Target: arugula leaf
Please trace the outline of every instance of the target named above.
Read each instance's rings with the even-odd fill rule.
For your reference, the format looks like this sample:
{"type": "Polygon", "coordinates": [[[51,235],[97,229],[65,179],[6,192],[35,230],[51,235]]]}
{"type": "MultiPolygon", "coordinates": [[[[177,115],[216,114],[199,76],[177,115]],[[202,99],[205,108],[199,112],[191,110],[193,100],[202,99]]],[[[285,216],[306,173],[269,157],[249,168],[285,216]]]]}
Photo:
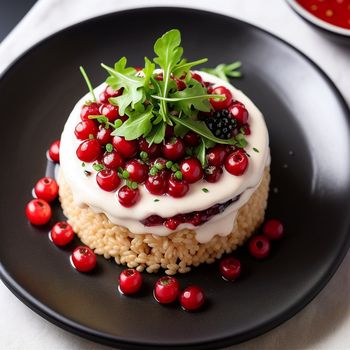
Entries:
{"type": "Polygon", "coordinates": [[[189,130],[188,128],[183,125],[180,124],[176,124],[174,128],[174,133],[176,137],[183,137],[189,130]]]}
{"type": "Polygon", "coordinates": [[[147,136],[152,129],[152,123],[151,121],[154,116],[152,112],[154,111],[151,105],[144,112],[140,114],[135,111],[128,111],[129,118],[118,128],[113,131],[110,135],[117,136],[123,136],[127,140],[133,140],[141,136],[147,136]]]}
{"type": "Polygon", "coordinates": [[[192,62],[187,62],[186,59],[182,59],[175,67],[172,73],[175,75],[173,76],[179,77],[183,75],[183,74],[187,74],[189,71],[193,66],[202,64],[208,61],[208,59],[207,58],[203,58],[192,62]]]}
{"type": "Polygon", "coordinates": [[[151,146],[153,143],[158,144],[162,142],[164,140],[165,136],[166,124],[164,123],[159,123],[156,125],[154,125],[152,129],[148,135],[147,135],[146,139],[151,146]]]}
{"type": "Polygon", "coordinates": [[[187,128],[208,139],[217,143],[224,144],[234,145],[236,144],[236,140],[232,138],[233,139],[222,139],[215,137],[207,126],[203,121],[193,120],[189,118],[180,118],[170,115],[170,117],[174,122],[176,124],[180,124],[187,127],[187,128]]]}
{"type": "Polygon", "coordinates": [[[202,70],[206,72],[216,76],[226,81],[229,81],[227,77],[238,78],[242,76],[241,72],[237,71],[241,66],[242,65],[240,61],[236,61],[232,63],[227,65],[225,64],[220,64],[214,68],[203,68],[202,70]]]}
{"type": "Polygon", "coordinates": [[[206,150],[205,142],[204,141],[202,137],[201,142],[195,149],[194,152],[196,156],[199,160],[200,161],[203,168],[205,168],[207,164],[206,154],[205,150],[206,150]]]}
{"type": "Polygon", "coordinates": [[[144,85],[145,78],[135,76],[136,70],[131,67],[126,68],[127,59],[123,56],[120,60],[115,63],[114,69],[102,63],[101,66],[107,70],[110,75],[105,82],[109,85],[114,89],[124,88],[123,94],[117,97],[111,98],[108,100],[112,103],[118,105],[119,109],[119,114],[124,116],[126,108],[130,105],[134,108],[136,103],[144,99],[144,91],[142,88],[144,85]]]}
{"type": "Polygon", "coordinates": [[[247,146],[248,144],[248,142],[247,142],[244,134],[240,133],[238,133],[235,137],[236,142],[236,146],[240,148],[243,148],[247,146]]]}
{"type": "Polygon", "coordinates": [[[149,86],[150,80],[152,76],[155,69],[155,64],[150,61],[147,57],[144,58],[145,62],[145,66],[143,70],[144,76],[144,88],[147,90],[149,90],[149,86]]]}

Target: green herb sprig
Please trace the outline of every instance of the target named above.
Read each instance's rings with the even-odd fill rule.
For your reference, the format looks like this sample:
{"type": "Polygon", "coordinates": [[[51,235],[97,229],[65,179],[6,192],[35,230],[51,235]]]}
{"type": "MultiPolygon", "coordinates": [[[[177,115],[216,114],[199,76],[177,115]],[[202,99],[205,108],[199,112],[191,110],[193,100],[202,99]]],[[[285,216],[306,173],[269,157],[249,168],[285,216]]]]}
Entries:
{"type": "Polygon", "coordinates": [[[229,78],[238,78],[242,77],[242,73],[238,70],[242,65],[240,61],[236,61],[230,64],[220,64],[214,68],[202,68],[202,70],[206,72],[216,76],[226,81],[229,81],[228,77],[229,78]]]}

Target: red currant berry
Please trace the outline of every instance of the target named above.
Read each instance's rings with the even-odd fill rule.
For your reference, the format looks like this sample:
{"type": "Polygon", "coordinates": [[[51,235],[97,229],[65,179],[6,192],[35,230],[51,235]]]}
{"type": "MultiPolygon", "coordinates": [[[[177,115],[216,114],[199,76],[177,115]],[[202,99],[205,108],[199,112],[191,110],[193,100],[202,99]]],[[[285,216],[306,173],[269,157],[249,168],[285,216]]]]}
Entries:
{"type": "Polygon", "coordinates": [[[107,117],[109,121],[110,122],[114,122],[119,116],[119,110],[118,106],[115,106],[111,104],[102,104],[99,109],[99,114],[101,114],[107,117]]]}
{"type": "Polygon", "coordinates": [[[146,139],[142,138],[140,138],[139,141],[139,150],[147,153],[149,158],[155,158],[159,156],[160,154],[160,145],[154,143],[151,145],[150,146],[146,139]]]}
{"type": "Polygon", "coordinates": [[[248,121],[248,117],[249,115],[247,110],[243,104],[234,102],[229,108],[229,111],[232,117],[233,117],[237,120],[240,125],[243,125],[247,123],[248,121]]]}
{"type": "Polygon", "coordinates": [[[283,225],[281,221],[275,219],[271,219],[271,220],[266,221],[263,227],[263,232],[266,237],[271,240],[277,240],[282,238],[284,234],[284,229],[283,225]]]}
{"type": "Polygon", "coordinates": [[[190,131],[183,137],[183,139],[186,145],[189,146],[193,147],[198,145],[200,141],[200,138],[198,134],[194,132],[190,131]]]}
{"type": "Polygon", "coordinates": [[[100,104],[96,103],[91,103],[91,104],[83,106],[80,114],[81,120],[85,121],[90,120],[89,117],[91,115],[98,115],[100,114],[99,109],[100,104]]]}
{"type": "Polygon", "coordinates": [[[131,158],[135,156],[137,154],[138,150],[138,142],[135,140],[125,140],[125,138],[120,136],[114,136],[112,142],[113,145],[115,149],[122,157],[127,158],[131,158]]]}
{"type": "Polygon", "coordinates": [[[223,165],[225,161],[226,155],[226,146],[222,145],[216,145],[216,146],[208,150],[207,156],[207,160],[209,165],[216,166],[218,167],[223,165]]]}
{"type": "Polygon", "coordinates": [[[185,180],[181,180],[177,179],[174,175],[172,175],[169,180],[168,183],[167,193],[171,196],[175,198],[179,198],[185,196],[189,189],[189,185],[188,184],[185,180]]]}
{"type": "Polygon", "coordinates": [[[52,213],[50,205],[44,200],[40,199],[32,199],[26,206],[26,215],[29,221],[34,225],[43,225],[49,222],[50,218],[51,220],[52,213]]]}
{"type": "Polygon", "coordinates": [[[134,181],[140,183],[144,182],[146,180],[148,173],[148,167],[145,163],[140,160],[136,159],[132,159],[126,163],[125,170],[127,170],[129,174],[129,180],[134,181]]]}
{"type": "Polygon", "coordinates": [[[231,257],[225,257],[220,263],[220,271],[223,278],[227,280],[232,281],[236,279],[240,276],[241,272],[241,264],[239,260],[235,258],[231,257]]]}
{"type": "Polygon", "coordinates": [[[112,142],[112,138],[111,133],[112,132],[111,128],[106,129],[103,125],[100,125],[99,129],[96,136],[97,141],[103,146],[104,146],[107,144],[112,142]]]}
{"type": "Polygon", "coordinates": [[[81,161],[86,162],[92,162],[99,158],[101,154],[101,147],[99,143],[96,139],[90,139],[92,140],[87,140],[81,143],[78,147],[76,152],[77,156],[81,161]]]}
{"type": "Polygon", "coordinates": [[[116,190],[117,188],[120,184],[121,180],[118,175],[116,171],[111,169],[103,169],[97,173],[96,178],[97,183],[102,190],[110,192],[116,190]]]}
{"type": "Polygon", "coordinates": [[[86,272],[90,271],[95,268],[97,259],[95,254],[92,249],[86,246],[77,246],[79,247],[75,248],[71,256],[74,267],[80,272],[86,272]]]}
{"type": "Polygon", "coordinates": [[[180,302],[182,307],[187,311],[193,311],[198,309],[204,304],[205,300],[205,295],[202,289],[198,287],[193,285],[188,287],[181,293],[180,298],[180,302]]]}
{"type": "Polygon", "coordinates": [[[117,152],[113,151],[111,152],[106,152],[103,157],[102,159],[102,163],[104,164],[106,168],[111,169],[117,169],[120,167],[124,168],[125,162],[124,160],[117,152]]]}
{"type": "Polygon", "coordinates": [[[59,162],[59,156],[60,144],[60,140],[57,140],[51,144],[48,153],[49,151],[49,156],[51,160],[55,162],[59,162]]]}
{"type": "Polygon", "coordinates": [[[178,226],[179,226],[181,222],[178,220],[174,218],[170,218],[168,219],[164,222],[164,226],[171,230],[176,230],[178,226]]]}
{"type": "Polygon", "coordinates": [[[175,81],[177,86],[178,91],[181,91],[185,89],[186,88],[186,84],[183,80],[176,78],[175,77],[175,81]]]}
{"type": "Polygon", "coordinates": [[[57,182],[53,179],[49,177],[44,177],[39,180],[36,184],[34,188],[34,191],[37,197],[37,198],[42,199],[48,202],[51,202],[56,199],[56,198],[58,194],[58,190],[59,188],[57,182]]]}
{"type": "Polygon", "coordinates": [[[218,182],[223,172],[222,167],[210,166],[206,168],[204,172],[204,177],[207,182],[213,183],[218,182]]]}
{"type": "Polygon", "coordinates": [[[137,293],[140,289],[142,285],[142,275],[135,269],[127,269],[123,271],[122,271],[119,277],[119,289],[122,294],[129,295],[137,293]]]}
{"type": "Polygon", "coordinates": [[[106,91],[102,91],[99,95],[99,102],[102,103],[108,103],[108,98],[110,97],[107,93],[106,91]]]}
{"type": "Polygon", "coordinates": [[[115,97],[120,96],[123,92],[123,88],[121,88],[116,90],[112,88],[112,87],[108,85],[105,90],[105,91],[109,98],[110,97],[115,97]]]}
{"type": "Polygon", "coordinates": [[[197,73],[191,72],[191,75],[193,79],[197,80],[200,84],[204,85],[204,83],[202,77],[197,73]]]}
{"type": "Polygon", "coordinates": [[[74,238],[74,232],[72,227],[67,222],[63,221],[61,222],[57,222],[53,227],[51,230],[50,235],[52,240],[55,245],[60,246],[64,246],[70,243],[74,238]]]}
{"type": "Polygon", "coordinates": [[[231,153],[226,159],[225,165],[225,169],[231,174],[237,176],[239,176],[243,174],[246,170],[248,166],[248,157],[243,151],[239,150],[231,153]]]}
{"type": "Polygon", "coordinates": [[[119,189],[118,194],[118,199],[120,203],[121,204],[125,207],[130,207],[134,205],[139,199],[140,196],[139,189],[133,189],[125,185],[119,189]]]}
{"type": "Polygon", "coordinates": [[[173,302],[176,301],[180,293],[180,287],[179,283],[175,277],[168,276],[164,276],[157,280],[157,281],[154,288],[154,297],[159,303],[164,304],[168,304],[173,302]]]}
{"type": "Polygon", "coordinates": [[[98,130],[95,121],[91,120],[85,120],[87,121],[82,121],[77,124],[74,132],[76,137],[80,140],[84,140],[89,139],[90,135],[94,137],[96,137],[98,130]]]}
{"type": "Polygon", "coordinates": [[[161,174],[156,174],[156,175],[148,177],[145,183],[145,186],[150,193],[156,195],[162,195],[166,193],[167,189],[167,181],[166,177],[161,174]]]}
{"type": "Polygon", "coordinates": [[[223,86],[218,86],[212,90],[212,94],[223,95],[225,96],[225,99],[221,100],[219,100],[214,98],[208,99],[215,110],[222,110],[227,108],[231,105],[232,101],[232,95],[230,91],[231,90],[229,90],[223,86]]]}
{"type": "Polygon", "coordinates": [[[165,158],[169,160],[176,160],[180,159],[184,156],[185,152],[185,146],[183,142],[180,138],[175,138],[175,137],[166,141],[166,143],[162,145],[162,153],[165,158]]]}
{"type": "Polygon", "coordinates": [[[263,259],[265,258],[269,255],[270,251],[270,243],[268,239],[264,236],[260,235],[256,235],[250,239],[248,247],[249,249],[250,254],[254,257],[258,259],[263,259]]]}
{"type": "Polygon", "coordinates": [[[180,168],[183,175],[184,180],[191,184],[199,180],[203,177],[203,170],[201,164],[197,158],[190,158],[183,160],[180,164],[180,168]]]}

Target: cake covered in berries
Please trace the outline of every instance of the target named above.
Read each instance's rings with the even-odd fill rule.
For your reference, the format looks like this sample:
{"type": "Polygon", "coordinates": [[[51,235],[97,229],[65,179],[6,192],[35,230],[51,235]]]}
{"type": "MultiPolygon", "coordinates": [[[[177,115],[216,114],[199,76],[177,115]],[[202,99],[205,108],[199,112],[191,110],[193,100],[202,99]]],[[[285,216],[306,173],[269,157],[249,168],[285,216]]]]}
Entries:
{"type": "Polygon", "coordinates": [[[90,90],[76,105],[68,118],[61,137],[59,183],[61,203],[65,214],[82,241],[96,252],[139,271],[156,272],[162,267],[167,274],[183,273],[204,262],[210,263],[241,245],[263,221],[268,196],[270,155],[267,128],[262,114],[245,94],[231,85],[226,77],[238,76],[239,63],[218,66],[214,69],[194,70],[193,66],[205,63],[206,59],[189,62],[182,57],[181,36],[179,30],[171,30],[158,39],[154,46],[156,57],[153,61],[146,58],[144,67],[128,67],[126,57],[122,58],[112,67],[102,64],[109,74],[107,81],[94,89],[84,70],[81,70],[90,90]]]}

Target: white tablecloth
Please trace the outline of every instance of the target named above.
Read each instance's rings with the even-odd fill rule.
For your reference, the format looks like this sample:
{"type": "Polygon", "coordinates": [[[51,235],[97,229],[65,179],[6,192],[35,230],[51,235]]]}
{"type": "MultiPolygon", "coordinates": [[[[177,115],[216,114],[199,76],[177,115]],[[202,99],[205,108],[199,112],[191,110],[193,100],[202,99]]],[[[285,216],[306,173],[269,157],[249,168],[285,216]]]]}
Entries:
{"type": "MultiPolygon", "coordinates": [[[[159,1],[135,0],[39,0],[22,21],[0,45],[0,74],[11,61],[37,41],[64,27],[91,17],[118,10],[146,6],[177,6],[199,8],[234,16],[255,24],[272,32],[283,38],[301,50],[314,60],[334,81],[350,105],[350,46],[346,47],[335,43],[312,28],[293,13],[283,0],[271,0],[267,1],[255,0],[186,0],[159,1]]],[[[323,291],[303,310],[293,318],[277,328],[264,335],[234,347],[235,349],[260,350],[282,349],[286,350],[305,349],[329,350],[342,349],[350,349],[350,257],[349,253],[338,271],[323,291]]],[[[13,296],[0,281],[0,349],[70,349],[107,349],[107,347],[93,343],[61,330],[34,313],[13,296]]]]}

